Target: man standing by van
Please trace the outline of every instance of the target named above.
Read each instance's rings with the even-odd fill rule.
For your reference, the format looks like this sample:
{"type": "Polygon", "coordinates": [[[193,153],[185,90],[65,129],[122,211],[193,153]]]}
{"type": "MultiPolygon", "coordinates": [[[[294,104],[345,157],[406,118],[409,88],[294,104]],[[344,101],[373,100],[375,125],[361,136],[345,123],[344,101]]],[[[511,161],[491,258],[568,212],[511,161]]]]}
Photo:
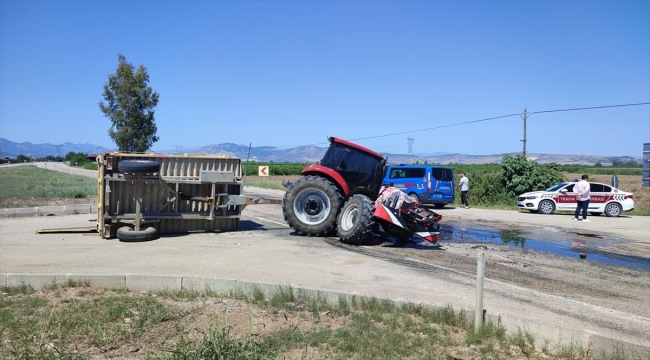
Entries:
{"type": "Polygon", "coordinates": [[[469,181],[467,177],[465,172],[461,172],[461,176],[462,176],[458,185],[457,188],[460,188],[461,192],[461,197],[462,203],[461,207],[466,208],[470,208],[467,198],[467,194],[469,190],[469,181]]]}

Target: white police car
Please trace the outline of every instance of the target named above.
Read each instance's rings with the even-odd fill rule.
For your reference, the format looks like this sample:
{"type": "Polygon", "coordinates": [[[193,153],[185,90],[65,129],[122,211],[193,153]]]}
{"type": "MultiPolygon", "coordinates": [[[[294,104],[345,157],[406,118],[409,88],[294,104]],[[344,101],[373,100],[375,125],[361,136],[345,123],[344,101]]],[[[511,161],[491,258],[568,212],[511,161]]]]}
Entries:
{"type": "MultiPolygon", "coordinates": [[[[551,214],[556,211],[575,211],[577,204],[577,194],[572,190],[577,182],[564,182],[553,186],[543,191],[539,191],[531,192],[519,195],[517,199],[517,204],[520,209],[527,210],[544,214],[551,214]]],[[[598,183],[590,183],[590,201],[588,207],[588,211],[593,215],[598,215],[604,212],[607,216],[614,217],[618,216],[624,211],[630,211],[634,209],[634,202],[632,193],[622,191],[609,185],[598,183]]]]}

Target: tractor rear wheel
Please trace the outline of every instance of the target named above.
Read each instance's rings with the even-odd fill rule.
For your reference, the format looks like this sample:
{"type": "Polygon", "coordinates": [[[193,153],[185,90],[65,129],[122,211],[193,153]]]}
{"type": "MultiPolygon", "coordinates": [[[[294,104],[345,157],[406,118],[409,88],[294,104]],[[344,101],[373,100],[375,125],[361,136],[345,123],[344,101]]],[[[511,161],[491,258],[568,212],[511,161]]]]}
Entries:
{"type": "Polygon", "coordinates": [[[315,176],[305,176],[290,184],[285,193],[283,200],[283,212],[284,218],[288,225],[295,230],[301,235],[314,236],[324,236],[333,232],[336,227],[336,219],[341,205],[342,195],[336,186],[331,182],[323,177],[315,176]]]}
{"type": "Polygon", "coordinates": [[[343,206],[337,220],[337,229],[340,240],[347,243],[356,244],[369,240],[375,227],[374,208],[374,202],[364,195],[356,194],[351,197],[343,206]]]}

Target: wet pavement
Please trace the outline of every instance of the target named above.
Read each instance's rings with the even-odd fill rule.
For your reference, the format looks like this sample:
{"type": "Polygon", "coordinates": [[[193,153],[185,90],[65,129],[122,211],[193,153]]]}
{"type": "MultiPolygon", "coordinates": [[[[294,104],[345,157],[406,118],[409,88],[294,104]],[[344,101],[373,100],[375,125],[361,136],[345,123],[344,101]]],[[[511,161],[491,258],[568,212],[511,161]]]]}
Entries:
{"type": "Polygon", "coordinates": [[[499,229],[488,226],[478,226],[474,224],[470,227],[451,221],[441,224],[440,243],[450,242],[484,244],[500,244],[527,249],[547,252],[561,256],[575,258],[586,256],[583,260],[601,262],[636,269],[650,270],[650,258],[640,257],[616,252],[618,245],[629,240],[617,239],[587,232],[572,232],[552,227],[537,228],[528,230],[524,228],[512,229],[499,229]]]}

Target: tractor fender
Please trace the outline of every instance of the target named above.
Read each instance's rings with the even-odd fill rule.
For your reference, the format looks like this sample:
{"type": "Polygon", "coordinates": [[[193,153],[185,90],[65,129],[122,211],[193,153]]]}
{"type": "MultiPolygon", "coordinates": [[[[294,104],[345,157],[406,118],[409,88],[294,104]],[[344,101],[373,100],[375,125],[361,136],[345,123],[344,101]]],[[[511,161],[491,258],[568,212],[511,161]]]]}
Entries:
{"type": "Polygon", "coordinates": [[[311,175],[316,176],[321,176],[327,178],[335,184],[342,192],[343,196],[347,196],[349,194],[350,190],[346,182],[339,173],[329,168],[319,165],[311,165],[300,171],[303,176],[311,175]]]}

